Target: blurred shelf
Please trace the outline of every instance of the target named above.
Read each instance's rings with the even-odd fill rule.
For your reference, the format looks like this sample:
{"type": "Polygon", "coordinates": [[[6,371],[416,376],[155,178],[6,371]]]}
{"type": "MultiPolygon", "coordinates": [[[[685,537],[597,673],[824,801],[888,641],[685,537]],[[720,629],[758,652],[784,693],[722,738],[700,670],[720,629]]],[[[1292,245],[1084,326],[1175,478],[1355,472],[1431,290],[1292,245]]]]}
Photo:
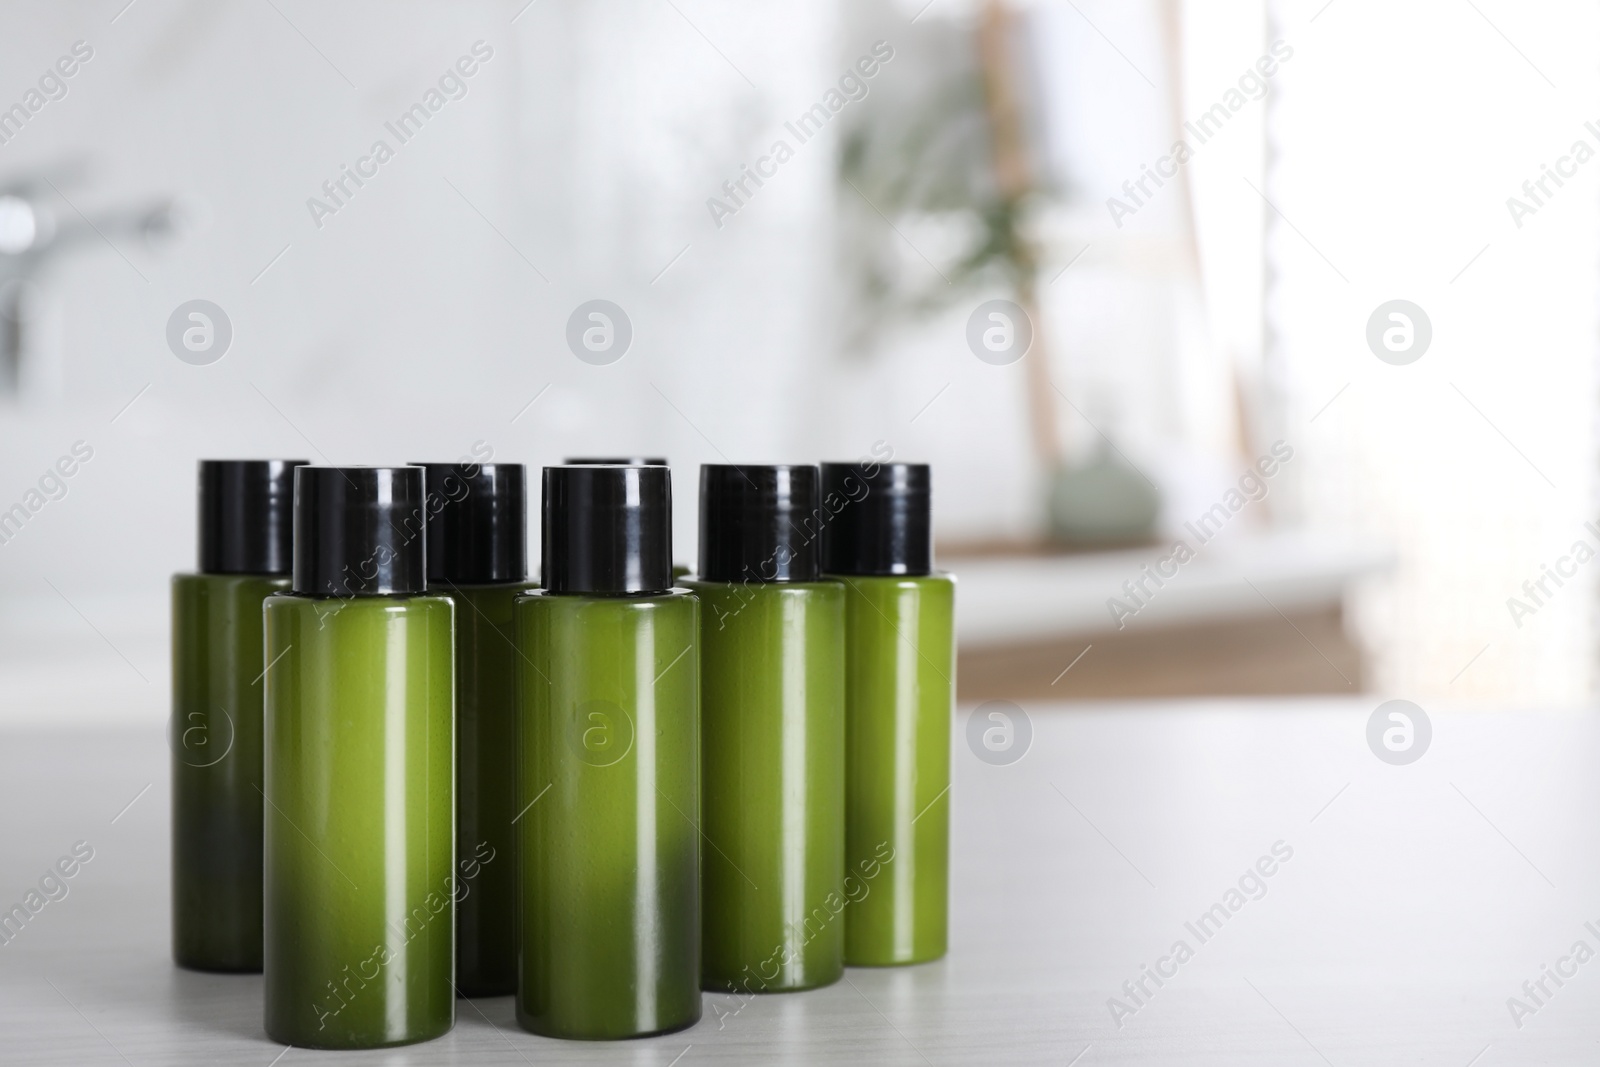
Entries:
{"type": "MultiPolygon", "coordinates": [[[[1360,646],[1345,633],[1342,612],[1345,595],[1358,580],[1382,573],[1394,562],[1388,551],[1318,540],[1295,533],[1243,534],[1207,544],[1151,597],[1119,630],[1105,603],[1115,596],[1134,606],[1122,586],[1171,550],[1168,542],[1112,551],[1061,552],[1047,545],[1015,543],[940,547],[939,564],[958,575],[959,695],[965,700],[1349,692],[1360,687],[1364,671],[1360,646]],[[1059,673],[1091,642],[1095,649],[1057,683],[1059,673]]],[[[71,603],[47,589],[40,596],[0,600],[0,723],[163,723],[168,709],[167,606],[163,584],[123,594],[71,588],[71,603]]]]}
{"type": "Polygon", "coordinates": [[[1394,564],[1389,550],[1315,539],[1301,533],[1240,534],[1206,544],[1159,587],[1149,578],[1136,598],[1125,589],[1170,552],[1170,542],[1116,551],[1059,553],[1020,544],[982,555],[945,552],[940,562],[958,575],[957,630],[960,653],[958,683],[962,700],[1359,692],[1365,672],[1362,650],[1343,625],[1345,596],[1357,581],[1382,574],[1394,564]],[[1091,644],[1094,650],[1064,676],[1060,673],[1091,644]],[[1115,599],[1128,611],[1115,613],[1108,604],[1115,599]]]}
{"type": "Polygon", "coordinates": [[[1347,632],[1341,610],[1330,609],[1208,622],[1157,626],[1141,630],[961,650],[956,681],[961,702],[1006,699],[1019,702],[1206,697],[1291,696],[1362,693],[1368,670],[1361,647],[1347,632]]]}
{"type": "Polygon", "coordinates": [[[963,648],[1003,645],[1046,638],[1137,630],[1159,625],[1294,612],[1340,604],[1348,587],[1358,579],[1378,575],[1394,564],[1389,550],[1320,541],[1299,533],[1245,534],[1205,545],[1160,588],[1147,582],[1151,594],[1140,608],[1123,587],[1169,552],[1169,543],[1112,551],[1051,554],[1016,549],[1008,556],[940,556],[940,563],[958,576],[957,636],[963,648]],[[1138,611],[1119,625],[1106,603],[1116,597],[1138,611]]]}

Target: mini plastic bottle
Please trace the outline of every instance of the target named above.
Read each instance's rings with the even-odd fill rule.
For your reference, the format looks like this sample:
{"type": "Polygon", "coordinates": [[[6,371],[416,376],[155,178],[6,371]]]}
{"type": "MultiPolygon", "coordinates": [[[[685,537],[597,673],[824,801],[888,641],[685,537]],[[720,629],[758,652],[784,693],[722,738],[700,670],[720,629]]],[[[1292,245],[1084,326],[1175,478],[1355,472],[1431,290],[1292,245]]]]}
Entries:
{"type": "Polygon", "coordinates": [[[262,964],[262,603],[268,595],[288,588],[291,563],[293,470],[302,460],[202,460],[198,470],[198,573],[175,575],[172,584],[172,924],[174,961],[181,967],[211,971],[260,971],[262,964]]]}
{"type": "Polygon", "coordinates": [[[926,464],[823,464],[824,510],[829,513],[822,535],[823,570],[846,586],[846,879],[851,901],[845,913],[845,963],[856,966],[911,964],[939,958],[947,951],[949,858],[950,744],[955,672],[953,629],[954,578],[931,570],[930,475],[926,464]]]}
{"type": "Polygon", "coordinates": [[[423,468],[303,467],[296,471],[293,589],[269,597],[265,605],[266,671],[265,1020],[267,1035],[285,1044],[326,1049],[372,1048],[418,1042],[446,1033],[454,1023],[454,902],[461,885],[455,873],[453,605],[448,597],[426,594],[423,468]]]}
{"type": "Polygon", "coordinates": [[[536,1034],[575,1039],[628,1038],[682,1029],[700,1018],[700,775],[698,601],[689,591],[672,589],[670,471],[662,466],[565,466],[544,469],[542,589],[519,597],[516,606],[520,668],[518,865],[519,1024],[536,1034]]]}
{"type": "Polygon", "coordinates": [[[703,830],[712,847],[702,851],[703,987],[710,992],[793,992],[829,984],[842,977],[846,897],[844,879],[844,586],[820,577],[818,469],[814,466],[706,466],[700,470],[700,573],[684,582],[701,600],[703,830]]]}
{"type": "Polygon", "coordinates": [[[463,883],[457,897],[457,991],[465,997],[510,995],[516,988],[516,966],[514,937],[516,862],[514,856],[517,649],[514,634],[513,601],[534,584],[527,581],[525,471],[520,464],[424,464],[427,498],[427,579],[429,591],[450,598],[455,604],[456,634],[457,872],[463,883]]]}

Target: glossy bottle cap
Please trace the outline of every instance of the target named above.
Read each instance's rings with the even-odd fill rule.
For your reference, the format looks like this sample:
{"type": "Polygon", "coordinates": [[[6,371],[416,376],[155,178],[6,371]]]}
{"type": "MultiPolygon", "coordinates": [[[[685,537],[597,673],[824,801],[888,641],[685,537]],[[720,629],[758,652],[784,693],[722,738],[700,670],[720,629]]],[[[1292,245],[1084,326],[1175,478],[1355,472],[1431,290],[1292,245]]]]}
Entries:
{"type": "Polygon", "coordinates": [[[719,582],[812,582],[820,578],[818,469],[814,466],[770,465],[763,466],[705,465],[700,468],[699,578],[719,582]]]}
{"type": "Polygon", "coordinates": [[[672,587],[671,548],[671,474],[666,466],[573,465],[543,468],[542,584],[551,594],[650,594],[666,592],[672,587]]]}
{"type": "Polygon", "coordinates": [[[666,458],[654,458],[632,457],[630,458],[569,458],[564,461],[566,465],[612,465],[635,466],[669,466],[666,458]]]}
{"type": "Polygon", "coordinates": [[[425,545],[424,470],[420,467],[348,467],[302,466],[295,470],[293,592],[305,595],[338,597],[415,594],[426,590],[425,545]]]}
{"type": "Polygon", "coordinates": [[[925,575],[931,572],[931,538],[930,467],[924,464],[826,463],[821,465],[822,493],[829,515],[822,532],[822,567],[825,573],[868,576],[925,575]]]}
{"type": "Polygon", "coordinates": [[[430,584],[477,584],[524,581],[527,576],[525,468],[520,464],[463,464],[423,463],[426,496],[427,578],[430,584]]]}
{"type": "Polygon", "coordinates": [[[201,573],[282,575],[290,572],[292,564],[293,503],[293,470],[307,460],[200,460],[198,467],[198,563],[201,573]]]}

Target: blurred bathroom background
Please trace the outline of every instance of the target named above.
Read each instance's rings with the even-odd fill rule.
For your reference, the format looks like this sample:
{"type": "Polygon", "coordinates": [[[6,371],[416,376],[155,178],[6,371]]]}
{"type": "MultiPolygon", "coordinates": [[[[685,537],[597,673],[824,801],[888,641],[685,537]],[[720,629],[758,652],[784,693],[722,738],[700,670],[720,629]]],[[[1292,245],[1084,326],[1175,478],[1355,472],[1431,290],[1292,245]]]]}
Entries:
{"type": "Polygon", "coordinates": [[[698,464],[893,457],[933,464],[938,560],[960,576],[961,700],[1370,693],[1483,707],[1579,708],[1596,688],[1595,488],[1600,244],[1600,68],[1592,62],[1600,5],[1309,0],[777,0],[503,0],[321,4],[305,0],[109,0],[62,5],[5,0],[0,66],[0,724],[158,722],[167,715],[167,577],[194,564],[194,464],[199,457],[299,457],[369,465],[484,455],[540,467],[580,453],[664,453],[675,467],[677,558],[693,562],[698,464]]]}

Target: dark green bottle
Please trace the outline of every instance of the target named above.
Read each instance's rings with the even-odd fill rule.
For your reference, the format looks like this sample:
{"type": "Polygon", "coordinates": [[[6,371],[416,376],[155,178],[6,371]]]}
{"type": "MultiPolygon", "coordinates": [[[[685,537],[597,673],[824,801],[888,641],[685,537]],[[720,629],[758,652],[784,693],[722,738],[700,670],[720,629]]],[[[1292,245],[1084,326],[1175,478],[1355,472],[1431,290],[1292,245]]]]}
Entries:
{"type": "Polygon", "coordinates": [[[699,844],[700,782],[698,600],[671,585],[671,495],[666,467],[564,466],[543,471],[543,590],[523,595],[516,603],[520,667],[518,865],[519,1024],[536,1034],[571,1039],[617,1039],[687,1028],[701,1017],[699,844]]]}
{"type": "Polygon", "coordinates": [[[260,971],[262,966],[262,602],[268,595],[288,588],[291,559],[293,468],[303,460],[237,461],[204,460],[198,466],[198,573],[175,575],[172,584],[172,920],[174,960],[179,966],[206,971],[260,971]]]}
{"type": "Polygon", "coordinates": [[[464,883],[456,874],[454,810],[454,605],[447,597],[426,594],[423,471],[420,467],[342,468],[305,466],[296,471],[293,588],[268,598],[265,608],[266,675],[265,1023],[268,1036],[286,1044],[316,1048],[373,1048],[422,1041],[446,1033],[454,1023],[454,903],[464,883]]]}
{"type": "Polygon", "coordinates": [[[818,469],[813,466],[706,466],[700,472],[700,574],[684,582],[701,600],[703,830],[709,846],[702,853],[702,977],[705,990],[742,993],[795,991],[830,984],[842,977],[845,921],[844,722],[844,586],[820,578],[818,469]]]}
{"type": "Polygon", "coordinates": [[[824,510],[830,514],[822,535],[823,571],[840,579],[846,587],[846,861],[851,903],[846,910],[845,962],[854,966],[911,964],[936,959],[947,952],[948,922],[950,741],[954,694],[954,579],[931,571],[930,477],[926,464],[823,464],[824,510]]]}
{"type": "Polygon", "coordinates": [[[514,832],[516,764],[517,664],[513,611],[515,597],[533,586],[527,579],[525,471],[521,464],[424,464],[428,504],[427,561],[429,590],[454,601],[456,626],[457,864],[463,882],[457,897],[457,992],[466,997],[510,995],[516,989],[514,832]]]}

